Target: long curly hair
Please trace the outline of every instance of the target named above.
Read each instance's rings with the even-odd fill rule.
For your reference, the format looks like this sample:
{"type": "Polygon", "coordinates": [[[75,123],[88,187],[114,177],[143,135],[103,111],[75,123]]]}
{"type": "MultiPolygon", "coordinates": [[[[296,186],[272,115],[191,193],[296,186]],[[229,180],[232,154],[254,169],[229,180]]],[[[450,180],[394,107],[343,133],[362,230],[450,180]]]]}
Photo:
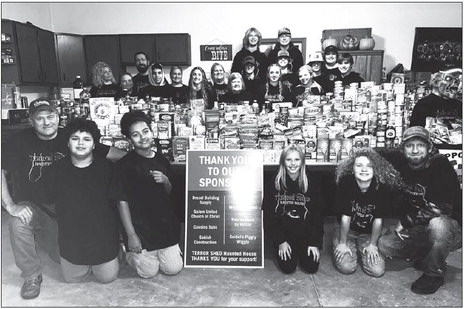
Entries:
{"type": "Polygon", "coordinates": [[[361,157],[367,157],[372,164],[373,168],[374,176],[378,184],[382,184],[391,189],[401,189],[404,185],[401,177],[399,172],[385,159],[380,155],[372,148],[361,148],[361,149],[354,151],[352,155],[346,159],[341,162],[337,167],[335,172],[336,182],[338,184],[345,177],[353,174],[353,168],[356,158],[361,157]]]}
{"type": "Polygon", "coordinates": [[[292,152],[296,152],[301,160],[301,164],[299,172],[298,181],[299,187],[302,193],[306,193],[308,189],[309,183],[308,178],[306,174],[305,163],[305,156],[302,150],[298,145],[294,144],[289,144],[282,152],[279,161],[279,169],[277,175],[275,179],[275,187],[278,191],[287,189],[286,179],[287,174],[287,170],[285,166],[285,161],[288,155],[292,152]]]}
{"type": "Polygon", "coordinates": [[[202,75],[202,79],[200,88],[202,96],[203,99],[206,105],[208,104],[208,91],[210,87],[209,83],[207,79],[205,71],[201,67],[197,66],[198,67],[195,67],[191,70],[190,75],[188,87],[189,88],[188,93],[189,101],[196,98],[196,91],[193,82],[193,75],[195,70],[199,70],[200,71],[202,75]]]}
{"type": "Polygon", "coordinates": [[[103,69],[105,68],[109,68],[111,72],[112,79],[112,83],[116,85],[116,81],[113,75],[111,67],[106,63],[101,61],[96,63],[95,64],[92,69],[92,82],[95,87],[100,87],[104,84],[102,76],[103,74],[103,69]]]}
{"type": "Polygon", "coordinates": [[[280,74],[278,82],[279,91],[278,98],[279,101],[282,102],[284,98],[282,94],[283,90],[282,79],[282,72],[280,66],[277,64],[272,64],[267,68],[267,72],[266,79],[267,81],[265,85],[265,96],[263,97],[267,98],[269,94],[270,76],[270,72],[271,68],[275,67],[279,69],[280,74]]]}

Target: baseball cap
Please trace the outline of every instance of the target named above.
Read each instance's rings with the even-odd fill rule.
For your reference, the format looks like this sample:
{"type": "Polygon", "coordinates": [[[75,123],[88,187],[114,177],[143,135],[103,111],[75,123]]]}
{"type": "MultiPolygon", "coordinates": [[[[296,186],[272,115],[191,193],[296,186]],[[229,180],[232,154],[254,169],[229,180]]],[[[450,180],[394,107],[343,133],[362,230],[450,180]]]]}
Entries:
{"type": "Polygon", "coordinates": [[[29,116],[33,116],[36,112],[46,110],[58,112],[58,111],[51,101],[46,98],[42,97],[33,101],[29,104],[29,116]]]}
{"type": "Polygon", "coordinates": [[[338,53],[338,49],[337,47],[333,45],[330,45],[326,47],[324,51],[324,54],[333,53],[339,54],[338,53]]]}
{"type": "Polygon", "coordinates": [[[322,53],[318,52],[314,52],[316,53],[313,53],[309,55],[309,59],[308,63],[315,62],[324,62],[322,55],[322,53]]]}
{"type": "Polygon", "coordinates": [[[287,57],[290,58],[289,52],[285,50],[280,50],[278,53],[277,58],[283,57],[287,57]]]}
{"type": "Polygon", "coordinates": [[[245,57],[242,63],[243,66],[249,63],[255,65],[256,67],[256,62],[253,56],[248,56],[246,57],[245,57]]]}
{"type": "Polygon", "coordinates": [[[405,130],[403,134],[403,143],[412,138],[420,138],[424,140],[428,143],[431,144],[430,135],[429,131],[423,127],[421,126],[414,126],[405,130]]]}
{"type": "Polygon", "coordinates": [[[288,34],[291,35],[291,32],[289,28],[285,27],[284,27],[278,30],[278,37],[284,34],[288,34]]]}

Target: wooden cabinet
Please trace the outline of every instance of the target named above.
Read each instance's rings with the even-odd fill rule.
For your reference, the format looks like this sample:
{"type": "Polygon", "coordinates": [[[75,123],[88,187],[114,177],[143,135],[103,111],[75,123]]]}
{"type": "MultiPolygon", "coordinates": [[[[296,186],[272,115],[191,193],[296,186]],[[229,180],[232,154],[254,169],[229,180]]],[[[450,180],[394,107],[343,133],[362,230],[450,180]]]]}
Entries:
{"type": "Polygon", "coordinates": [[[2,47],[2,61],[1,80],[2,84],[10,83],[13,82],[18,85],[20,82],[18,65],[18,56],[16,42],[16,38],[14,30],[13,22],[8,20],[2,20],[1,26],[2,28],[2,47]],[[7,59],[3,59],[3,54],[12,54],[4,57],[7,59]],[[5,40],[3,39],[3,35],[5,35],[5,40]],[[6,37],[10,38],[6,41],[6,37]]]}
{"type": "MultiPolygon", "coordinates": [[[[354,62],[353,71],[358,73],[367,81],[373,81],[380,85],[381,82],[384,50],[367,50],[369,51],[361,50],[357,50],[355,51],[346,51],[353,56],[354,62]]],[[[343,51],[339,51],[339,54],[344,52],[343,51]]]]}
{"type": "Polygon", "coordinates": [[[151,62],[153,59],[155,48],[155,36],[151,34],[128,34],[126,35],[119,35],[121,62],[124,65],[128,65],[132,66],[135,65],[134,56],[135,52],[145,52],[148,56],[148,58],[151,62]]]}
{"type": "MultiPolygon", "coordinates": [[[[17,64],[10,69],[5,71],[8,76],[1,79],[11,82],[11,80],[17,82],[16,77],[19,77],[18,84],[29,85],[54,85],[58,83],[58,76],[54,37],[53,33],[36,27],[30,24],[26,24],[8,21],[4,24],[12,24],[15,34],[14,39],[16,43],[15,47],[17,54],[17,64]],[[16,74],[13,70],[17,70],[16,74]]],[[[2,20],[2,27],[4,23],[2,20]]],[[[2,72],[3,74],[3,65],[2,72]]]]}
{"type": "Polygon", "coordinates": [[[164,65],[174,65],[191,66],[191,46],[190,35],[186,33],[180,33],[178,34],[155,34],[155,54],[154,61],[162,63],[164,65]]]}
{"type": "Polygon", "coordinates": [[[75,77],[79,75],[84,82],[84,83],[88,83],[86,71],[86,64],[85,59],[83,37],[78,35],[62,34],[56,34],[56,47],[60,73],[59,80],[61,86],[71,87],[75,77]]]}
{"type": "Polygon", "coordinates": [[[84,41],[85,55],[87,70],[87,77],[89,81],[92,81],[92,68],[97,62],[102,61],[108,64],[112,69],[114,78],[118,81],[121,70],[121,65],[119,51],[119,43],[117,35],[89,35],[84,37],[84,41]]]}

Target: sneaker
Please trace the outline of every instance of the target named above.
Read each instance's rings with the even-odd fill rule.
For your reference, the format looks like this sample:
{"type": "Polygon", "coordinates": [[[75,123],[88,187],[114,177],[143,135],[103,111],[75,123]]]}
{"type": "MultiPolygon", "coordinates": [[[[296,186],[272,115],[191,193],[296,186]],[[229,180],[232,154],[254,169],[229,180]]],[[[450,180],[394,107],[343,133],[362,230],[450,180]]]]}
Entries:
{"type": "Polygon", "coordinates": [[[420,277],[412,284],[411,289],[414,293],[419,294],[432,294],[436,292],[444,283],[444,278],[442,277],[435,277],[429,276],[424,273],[421,277],[420,277]]]}
{"type": "Polygon", "coordinates": [[[21,297],[24,299],[32,299],[38,297],[40,293],[40,286],[42,282],[42,275],[40,274],[38,275],[34,275],[26,278],[21,289],[21,297]]]}

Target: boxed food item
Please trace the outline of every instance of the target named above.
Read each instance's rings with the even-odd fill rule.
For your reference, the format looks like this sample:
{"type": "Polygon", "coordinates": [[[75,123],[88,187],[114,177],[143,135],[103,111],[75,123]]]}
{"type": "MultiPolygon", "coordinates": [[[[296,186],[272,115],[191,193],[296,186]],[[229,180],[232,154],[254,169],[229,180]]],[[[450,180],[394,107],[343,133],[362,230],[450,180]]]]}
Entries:
{"type": "Polygon", "coordinates": [[[166,157],[169,161],[173,161],[173,156],[172,143],[172,139],[158,138],[156,140],[157,144],[157,148],[160,153],[166,157]]]}
{"type": "Polygon", "coordinates": [[[189,137],[189,149],[192,150],[204,150],[205,148],[205,137],[203,136],[199,136],[193,135],[189,137]]]}
{"type": "Polygon", "coordinates": [[[224,137],[224,149],[240,149],[240,138],[238,137],[224,137]]]}
{"type": "Polygon", "coordinates": [[[177,136],[173,138],[173,158],[175,162],[184,162],[186,161],[186,157],[187,151],[189,148],[189,141],[188,137],[183,137],[177,136]]]}
{"type": "Polygon", "coordinates": [[[335,163],[339,161],[340,159],[341,150],[342,140],[337,138],[333,139],[330,139],[329,148],[329,162],[335,163]]]}
{"type": "Polygon", "coordinates": [[[205,149],[208,150],[216,150],[221,149],[220,145],[220,141],[219,138],[206,138],[205,149]]]}
{"type": "Polygon", "coordinates": [[[328,162],[329,157],[329,139],[327,138],[318,138],[317,140],[316,161],[319,162],[328,162]]]}
{"type": "Polygon", "coordinates": [[[305,162],[306,164],[316,162],[317,152],[317,138],[313,137],[307,137],[309,138],[305,138],[305,162]]]}

